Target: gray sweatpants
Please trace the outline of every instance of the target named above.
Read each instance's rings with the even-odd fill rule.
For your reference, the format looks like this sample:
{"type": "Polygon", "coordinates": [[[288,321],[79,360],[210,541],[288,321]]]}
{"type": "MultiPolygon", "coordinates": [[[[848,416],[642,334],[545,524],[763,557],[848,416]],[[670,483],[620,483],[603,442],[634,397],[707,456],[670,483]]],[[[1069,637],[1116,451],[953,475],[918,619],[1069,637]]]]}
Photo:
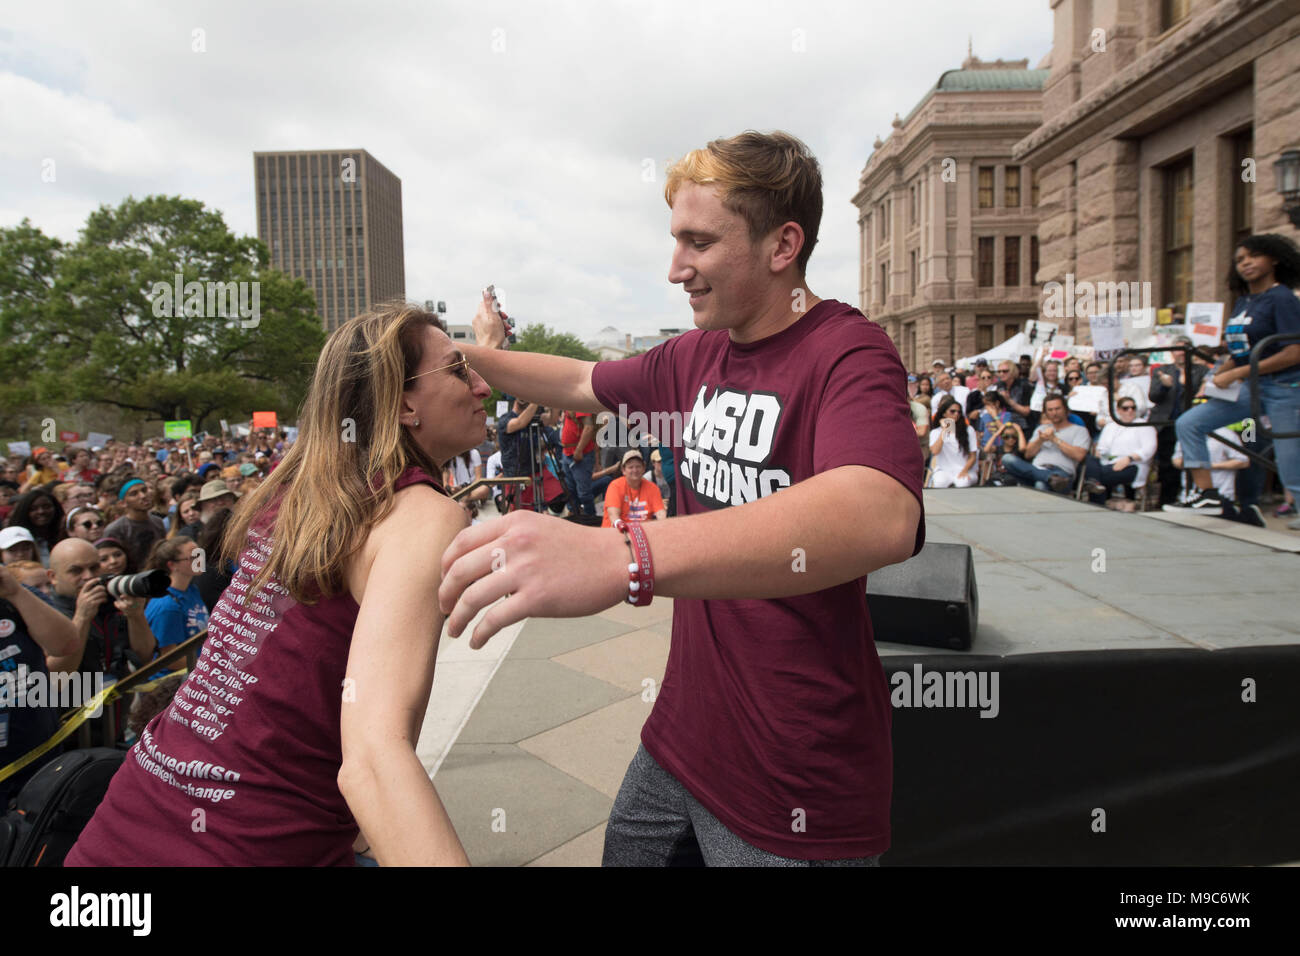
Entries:
{"type": "Polygon", "coordinates": [[[803,860],[778,856],[752,846],[730,831],[693,797],[679,781],[656,763],[643,746],[639,746],[626,774],[610,814],[605,839],[602,866],[762,866],[787,867],[838,866],[879,866],[879,856],[833,860],[803,860]]]}

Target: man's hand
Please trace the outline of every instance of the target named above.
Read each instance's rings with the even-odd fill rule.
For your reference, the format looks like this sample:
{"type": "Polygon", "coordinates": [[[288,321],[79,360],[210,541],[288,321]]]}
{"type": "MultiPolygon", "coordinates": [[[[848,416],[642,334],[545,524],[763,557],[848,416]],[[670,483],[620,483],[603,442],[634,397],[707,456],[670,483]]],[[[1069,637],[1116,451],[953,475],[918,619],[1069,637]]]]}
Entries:
{"type": "Polygon", "coordinates": [[[102,583],[97,579],[91,579],[81,590],[78,595],[74,615],[74,619],[78,624],[82,624],[93,619],[101,605],[108,600],[108,594],[102,583]]]}
{"type": "Polygon", "coordinates": [[[472,322],[478,346],[496,349],[505,347],[507,334],[510,329],[507,323],[508,316],[502,312],[494,294],[489,294],[485,289],[482,300],[472,322]]]}
{"type": "Polygon", "coordinates": [[[505,597],[484,615],[471,636],[470,647],[477,649],[504,627],[529,617],[583,617],[612,607],[627,596],[630,553],[621,535],[610,529],[587,528],[531,512],[514,512],[500,519],[467,528],[458,533],[442,557],[442,581],[438,594],[449,637],[459,637],[478,611],[505,597]],[[555,570],[571,563],[574,555],[582,555],[583,573],[568,579],[563,588],[553,586],[555,570]]]}
{"type": "Polygon", "coordinates": [[[1050,425],[1043,425],[1040,434],[1040,439],[1044,442],[1051,442],[1055,435],[1054,427],[1050,425]]]}
{"type": "Polygon", "coordinates": [[[0,564],[0,598],[8,600],[17,594],[22,589],[21,585],[11,572],[4,566],[0,564]]]}

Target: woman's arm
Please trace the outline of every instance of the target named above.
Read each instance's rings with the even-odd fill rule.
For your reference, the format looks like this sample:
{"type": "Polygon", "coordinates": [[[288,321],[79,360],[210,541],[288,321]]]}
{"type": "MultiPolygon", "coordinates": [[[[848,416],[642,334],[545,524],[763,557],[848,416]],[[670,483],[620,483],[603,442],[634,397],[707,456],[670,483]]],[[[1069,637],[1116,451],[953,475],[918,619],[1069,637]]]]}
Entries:
{"type": "Polygon", "coordinates": [[[380,865],[468,865],[468,860],[445,809],[415,750],[428,702],[443,619],[437,608],[441,558],[453,537],[469,523],[462,508],[424,485],[399,491],[392,513],[373,530],[348,575],[350,589],[360,605],[349,654],[341,718],[342,765],[338,777],[339,787],[380,865]]]}

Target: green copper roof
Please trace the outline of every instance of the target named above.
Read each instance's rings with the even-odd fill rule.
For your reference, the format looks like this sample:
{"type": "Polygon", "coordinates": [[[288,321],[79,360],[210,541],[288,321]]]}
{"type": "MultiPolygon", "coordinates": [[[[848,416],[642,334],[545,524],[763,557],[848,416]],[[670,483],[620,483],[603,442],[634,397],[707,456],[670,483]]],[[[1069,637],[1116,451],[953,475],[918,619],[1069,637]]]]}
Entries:
{"type": "Polygon", "coordinates": [[[1024,70],[1018,69],[998,70],[978,69],[970,70],[954,69],[942,74],[937,84],[938,90],[951,91],[1025,90],[1041,90],[1049,74],[1048,70],[1024,70]]]}
{"type": "Polygon", "coordinates": [[[930,88],[902,120],[904,126],[936,90],[948,91],[1042,90],[1050,71],[1045,69],[1035,70],[1008,69],[1004,70],[974,69],[952,69],[944,72],[934,87],[930,88]]]}

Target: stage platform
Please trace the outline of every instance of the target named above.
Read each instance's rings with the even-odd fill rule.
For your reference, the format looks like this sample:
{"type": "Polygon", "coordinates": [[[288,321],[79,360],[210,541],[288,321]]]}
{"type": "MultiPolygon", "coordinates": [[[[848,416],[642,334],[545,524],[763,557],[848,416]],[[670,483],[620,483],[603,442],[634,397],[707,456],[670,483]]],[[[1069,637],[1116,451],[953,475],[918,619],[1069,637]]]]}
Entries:
{"type": "Polygon", "coordinates": [[[927,540],[967,544],[973,549],[980,623],[970,652],[891,644],[878,628],[878,646],[894,698],[893,738],[895,760],[893,846],[883,861],[889,864],[1259,865],[1300,861],[1300,556],[1296,537],[1207,517],[1115,512],[1048,493],[1016,487],[926,491],[927,540]]]}
{"type": "MultiPolygon", "coordinates": [[[[1262,530],[1216,517],[1117,512],[1026,487],[926,490],[927,541],[969,544],[973,551],[980,602],[979,630],[969,653],[995,655],[1065,651],[1173,648],[1215,649],[1268,644],[1300,644],[1300,535],[1262,530]]],[[[948,654],[952,652],[891,644],[877,632],[880,654],[948,654]]]]}

